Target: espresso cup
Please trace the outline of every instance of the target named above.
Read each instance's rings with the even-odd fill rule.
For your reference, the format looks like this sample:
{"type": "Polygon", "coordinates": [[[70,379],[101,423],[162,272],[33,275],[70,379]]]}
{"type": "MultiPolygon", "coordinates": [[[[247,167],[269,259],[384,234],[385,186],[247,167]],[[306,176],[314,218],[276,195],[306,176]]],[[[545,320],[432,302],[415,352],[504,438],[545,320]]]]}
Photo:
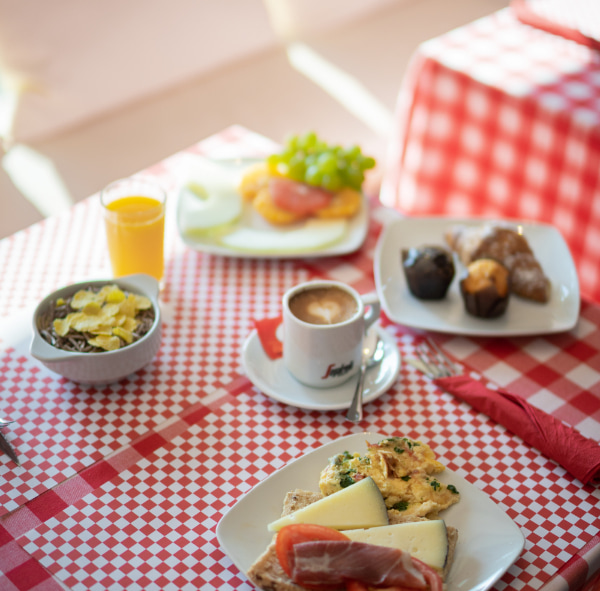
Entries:
{"type": "Polygon", "coordinates": [[[283,360],[288,371],[301,383],[314,388],[331,388],[343,383],[358,372],[361,363],[363,339],[368,328],[380,317],[380,303],[376,294],[361,295],[348,285],[336,281],[316,280],[297,285],[286,292],[283,297],[283,360]]]}

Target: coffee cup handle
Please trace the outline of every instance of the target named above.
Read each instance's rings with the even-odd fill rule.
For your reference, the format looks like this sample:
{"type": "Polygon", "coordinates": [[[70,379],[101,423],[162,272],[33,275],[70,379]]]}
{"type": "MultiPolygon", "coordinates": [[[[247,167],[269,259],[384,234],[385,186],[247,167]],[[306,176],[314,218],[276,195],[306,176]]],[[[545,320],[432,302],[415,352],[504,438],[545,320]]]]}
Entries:
{"type": "Polygon", "coordinates": [[[364,315],[365,329],[365,334],[373,324],[379,319],[380,315],[380,302],[377,294],[375,293],[368,294],[362,295],[361,294],[361,298],[365,306],[368,306],[368,309],[364,315]]]}

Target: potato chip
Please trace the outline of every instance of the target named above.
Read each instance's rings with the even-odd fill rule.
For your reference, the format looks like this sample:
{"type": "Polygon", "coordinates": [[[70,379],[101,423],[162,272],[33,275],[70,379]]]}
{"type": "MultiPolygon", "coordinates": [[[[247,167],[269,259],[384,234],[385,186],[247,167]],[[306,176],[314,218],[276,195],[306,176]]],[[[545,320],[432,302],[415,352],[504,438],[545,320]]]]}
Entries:
{"type": "Polygon", "coordinates": [[[107,351],[111,351],[116,350],[120,348],[120,339],[116,336],[112,336],[100,335],[87,341],[88,343],[94,346],[99,347],[107,351]]]}
{"type": "Polygon", "coordinates": [[[104,335],[111,336],[113,333],[113,327],[111,326],[106,325],[102,325],[95,328],[93,330],[87,331],[95,335],[104,335]]]}
{"type": "Polygon", "coordinates": [[[131,296],[134,300],[135,306],[137,310],[143,310],[150,309],[152,305],[150,299],[145,296],[133,294],[131,296]]]}
{"type": "Polygon", "coordinates": [[[83,309],[85,305],[91,302],[101,302],[103,298],[99,298],[99,294],[93,292],[89,290],[80,290],[74,294],[71,303],[71,307],[74,309],[83,309]]]}
{"type": "Polygon", "coordinates": [[[125,293],[115,285],[111,285],[107,291],[106,296],[106,303],[120,303],[126,299],[125,293]]]}
{"type": "Polygon", "coordinates": [[[102,309],[102,307],[98,302],[94,301],[88,301],[82,309],[82,313],[83,313],[87,315],[95,315],[99,314],[102,309]]]}
{"type": "Polygon", "coordinates": [[[131,317],[135,317],[135,305],[133,301],[129,295],[120,305],[120,313],[126,316],[131,317]]]}
{"type": "Polygon", "coordinates": [[[68,317],[63,319],[55,319],[53,322],[54,330],[56,331],[57,335],[62,337],[66,336],[70,329],[70,322],[68,317]]]}
{"type": "Polygon", "coordinates": [[[68,315],[67,318],[69,319],[71,328],[80,332],[91,332],[104,324],[102,318],[98,315],[88,315],[82,312],[77,312],[68,315]]]}
{"type": "Polygon", "coordinates": [[[102,317],[106,319],[113,318],[120,314],[121,304],[115,303],[105,303],[102,309],[102,317]]]}
{"type": "Polygon", "coordinates": [[[115,327],[112,331],[115,336],[119,337],[124,340],[127,344],[129,344],[134,341],[133,340],[133,333],[121,327],[115,327]]]}
{"type": "Polygon", "coordinates": [[[124,329],[130,331],[128,332],[133,332],[138,327],[139,323],[135,318],[129,317],[125,317],[125,320],[122,326],[124,329]]]}

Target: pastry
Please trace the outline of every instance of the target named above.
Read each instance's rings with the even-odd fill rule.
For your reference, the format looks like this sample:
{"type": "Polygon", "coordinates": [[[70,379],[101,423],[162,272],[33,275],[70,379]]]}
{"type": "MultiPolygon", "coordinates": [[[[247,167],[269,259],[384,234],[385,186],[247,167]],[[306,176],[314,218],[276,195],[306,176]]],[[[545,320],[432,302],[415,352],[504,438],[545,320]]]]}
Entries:
{"type": "Polygon", "coordinates": [[[479,259],[468,265],[466,272],[460,282],[460,289],[466,311],[471,315],[482,318],[496,318],[504,314],[508,305],[510,292],[509,285],[509,272],[502,264],[492,259],[479,259]]]}
{"type": "Polygon", "coordinates": [[[410,292],[417,298],[427,300],[438,300],[444,298],[455,274],[455,269],[452,255],[447,249],[436,246],[423,246],[419,248],[403,249],[401,254],[403,269],[410,292]]]}
{"type": "Polygon", "coordinates": [[[493,259],[501,263],[508,269],[510,277],[510,288],[513,293],[521,297],[540,303],[545,303],[550,299],[551,284],[531,249],[525,237],[513,228],[507,225],[495,224],[486,224],[474,227],[461,225],[454,226],[447,231],[445,235],[446,241],[452,250],[456,252],[463,264],[468,265],[474,261],[483,258],[493,259]]]}

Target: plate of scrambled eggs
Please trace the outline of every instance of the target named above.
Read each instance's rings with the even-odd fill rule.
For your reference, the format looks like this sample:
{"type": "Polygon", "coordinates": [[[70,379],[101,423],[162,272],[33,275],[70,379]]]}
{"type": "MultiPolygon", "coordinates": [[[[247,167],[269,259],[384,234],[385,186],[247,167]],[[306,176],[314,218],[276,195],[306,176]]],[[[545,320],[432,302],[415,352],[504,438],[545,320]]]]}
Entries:
{"type": "Polygon", "coordinates": [[[272,539],[273,533],[266,527],[280,517],[282,504],[287,492],[296,489],[326,493],[330,488],[333,492],[343,485],[344,478],[354,478],[361,470],[385,488],[384,481],[392,482],[392,487],[382,491],[388,509],[403,512],[408,510],[429,518],[437,516],[459,532],[451,570],[445,582],[447,591],[484,591],[494,585],[519,556],[524,546],[524,537],[520,530],[502,509],[476,487],[438,461],[426,443],[377,433],[358,433],[332,441],[291,462],[260,483],[238,501],[221,520],[217,528],[217,536],[222,547],[241,572],[246,573],[272,539]],[[411,487],[406,487],[401,472],[416,470],[424,476],[411,487]],[[399,455],[410,458],[408,466],[403,458],[399,464],[399,455]],[[429,494],[424,495],[420,487],[424,487],[429,494]]]}

